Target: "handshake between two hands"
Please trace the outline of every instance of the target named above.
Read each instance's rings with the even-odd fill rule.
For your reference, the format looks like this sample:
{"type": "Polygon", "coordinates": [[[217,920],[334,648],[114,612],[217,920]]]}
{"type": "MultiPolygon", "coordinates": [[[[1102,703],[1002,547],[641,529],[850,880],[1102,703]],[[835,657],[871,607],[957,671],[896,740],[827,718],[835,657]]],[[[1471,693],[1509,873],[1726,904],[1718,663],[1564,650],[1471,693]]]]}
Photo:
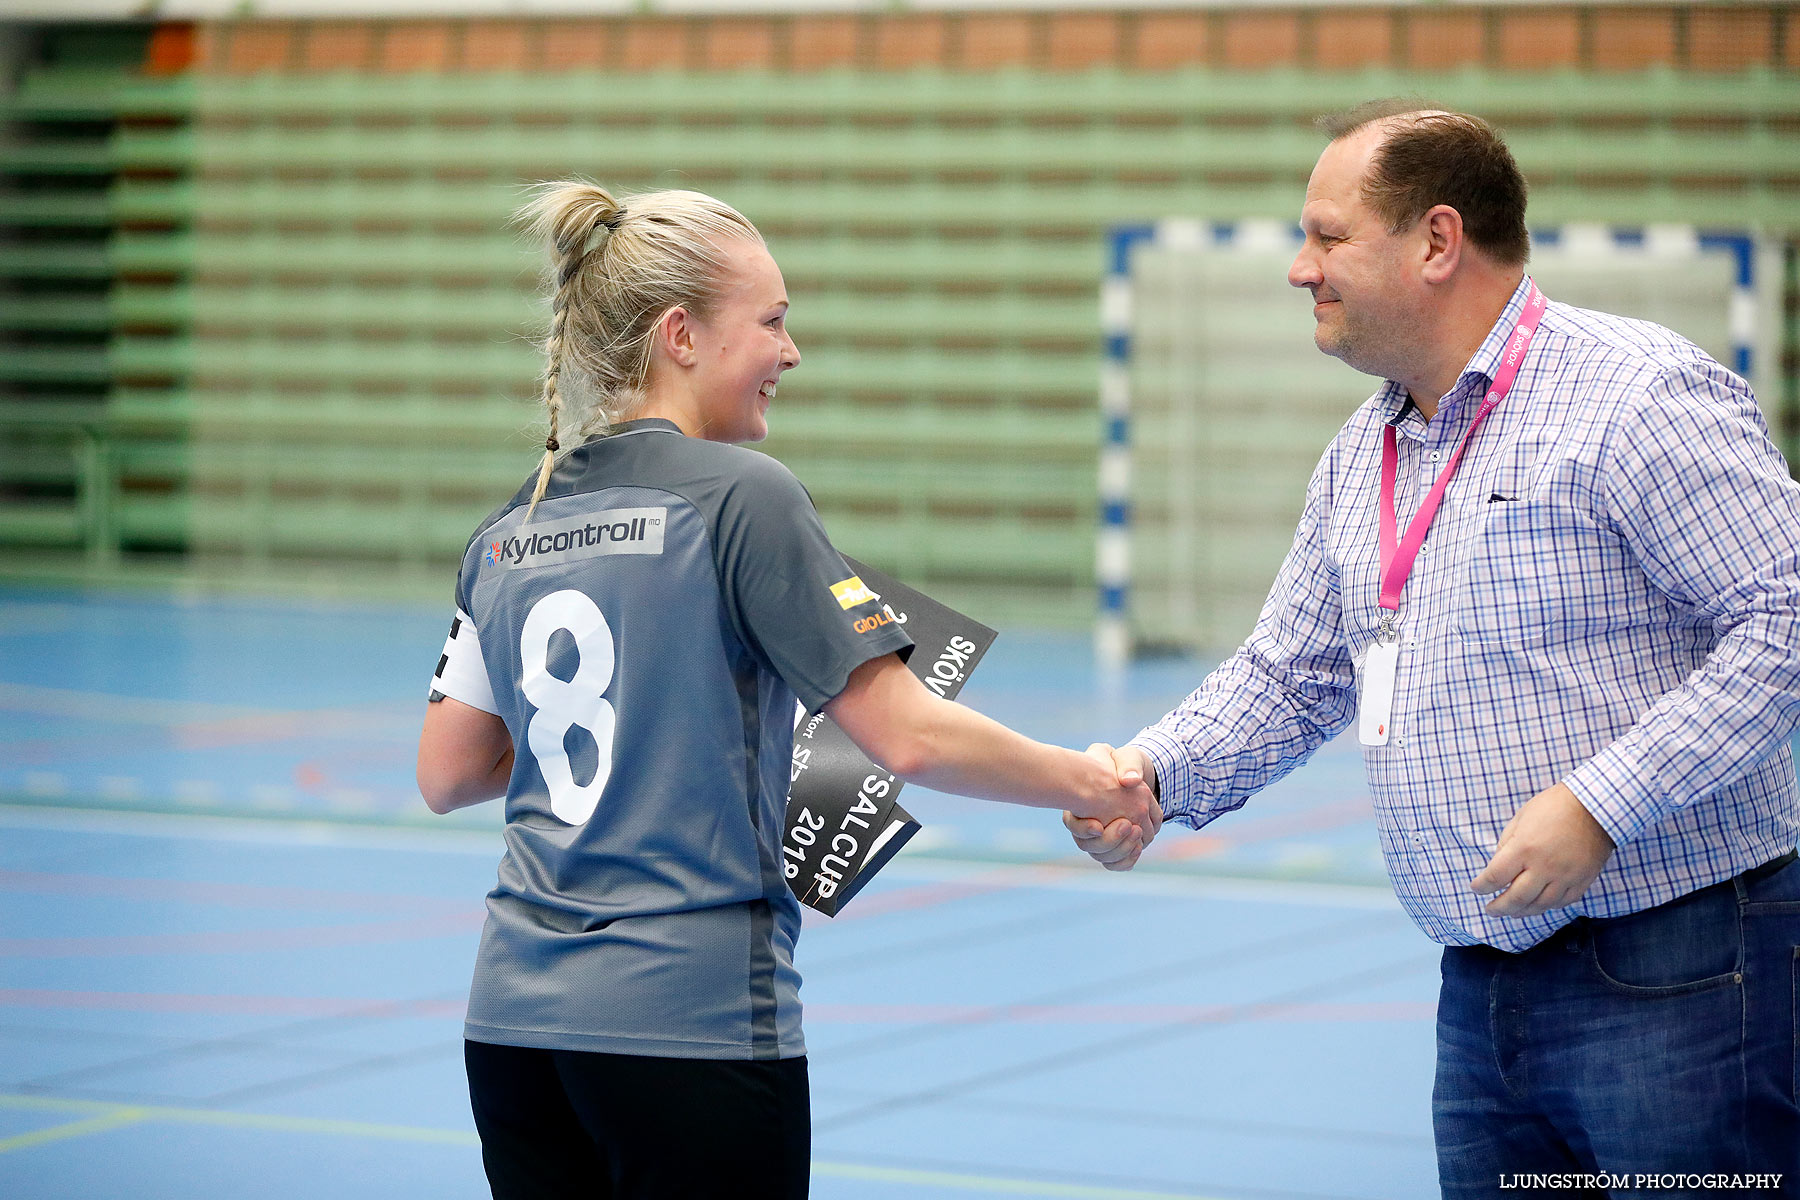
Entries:
{"type": "Polygon", "coordinates": [[[1151,770],[1147,757],[1137,748],[1130,746],[1116,748],[1104,743],[1094,743],[1086,752],[1112,770],[1121,791],[1117,795],[1128,815],[1117,815],[1106,821],[1094,816],[1080,817],[1065,809],[1062,815],[1064,824],[1080,848],[1109,870],[1126,871],[1134,866],[1162,826],[1162,809],[1150,786],[1151,770]]]}

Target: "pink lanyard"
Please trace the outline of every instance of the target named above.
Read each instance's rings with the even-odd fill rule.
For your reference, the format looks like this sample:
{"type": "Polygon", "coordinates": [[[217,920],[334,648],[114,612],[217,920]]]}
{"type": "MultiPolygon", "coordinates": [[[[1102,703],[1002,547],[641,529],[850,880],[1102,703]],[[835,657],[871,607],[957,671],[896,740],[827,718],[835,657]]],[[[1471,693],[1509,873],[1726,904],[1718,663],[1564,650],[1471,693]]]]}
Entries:
{"type": "Polygon", "coordinates": [[[1396,538],[1395,488],[1398,463],[1396,434],[1392,425],[1385,427],[1381,487],[1380,534],[1382,584],[1379,603],[1387,611],[1381,618],[1382,639],[1394,640],[1399,599],[1417,555],[1449,483],[1474,432],[1510,390],[1548,301],[1529,278],[1530,290],[1523,310],[1509,338],[1501,365],[1484,400],[1441,473],[1408,526],[1403,541],[1396,538]]]}

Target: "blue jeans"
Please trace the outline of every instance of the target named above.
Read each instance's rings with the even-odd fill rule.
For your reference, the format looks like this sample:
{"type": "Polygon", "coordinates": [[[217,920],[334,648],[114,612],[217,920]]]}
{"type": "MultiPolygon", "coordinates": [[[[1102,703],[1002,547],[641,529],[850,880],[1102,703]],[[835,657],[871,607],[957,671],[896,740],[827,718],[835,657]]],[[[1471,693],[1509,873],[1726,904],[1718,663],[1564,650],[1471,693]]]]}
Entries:
{"type": "Polygon", "coordinates": [[[1448,947],[1443,955],[1433,1113],[1442,1191],[1446,1200],[1543,1195],[1637,1197],[1800,1196],[1800,1110],[1796,1106],[1796,1026],[1800,1017],[1800,863],[1789,857],[1657,907],[1618,918],[1578,921],[1519,955],[1484,947],[1448,947]],[[1737,1189],[1719,1175],[1781,1173],[1777,1189],[1737,1189]]]}

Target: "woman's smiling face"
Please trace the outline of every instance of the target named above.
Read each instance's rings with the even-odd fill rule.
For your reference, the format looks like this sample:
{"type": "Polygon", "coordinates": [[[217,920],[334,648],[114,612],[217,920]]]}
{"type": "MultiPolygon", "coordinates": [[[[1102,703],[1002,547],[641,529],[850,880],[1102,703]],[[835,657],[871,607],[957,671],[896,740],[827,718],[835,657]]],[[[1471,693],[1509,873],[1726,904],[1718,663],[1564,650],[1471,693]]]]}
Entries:
{"type": "Polygon", "coordinates": [[[733,443],[761,441],[768,433],[766,414],[782,373],[798,365],[801,357],[785,326],[788,300],[782,275],[765,247],[753,241],[735,241],[722,246],[727,259],[718,302],[707,318],[693,320],[695,372],[691,380],[698,403],[700,427],[696,435],[710,440],[733,443]]]}

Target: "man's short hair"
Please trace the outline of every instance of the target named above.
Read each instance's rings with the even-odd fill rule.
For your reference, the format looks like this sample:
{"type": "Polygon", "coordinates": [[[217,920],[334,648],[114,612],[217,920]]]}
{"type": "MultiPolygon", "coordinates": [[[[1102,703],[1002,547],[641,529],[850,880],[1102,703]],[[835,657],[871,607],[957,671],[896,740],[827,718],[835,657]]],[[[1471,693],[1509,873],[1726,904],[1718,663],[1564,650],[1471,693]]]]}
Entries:
{"type": "Polygon", "coordinates": [[[1364,198],[1393,234],[1406,230],[1434,205],[1447,205],[1461,214],[1466,239],[1498,264],[1523,265],[1529,257],[1529,239],[1525,223],[1527,184],[1504,140],[1489,124],[1471,115],[1442,111],[1414,97],[1371,101],[1318,119],[1317,125],[1335,142],[1375,122],[1388,122],[1387,136],[1373,155],[1362,189],[1364,198]]]}

